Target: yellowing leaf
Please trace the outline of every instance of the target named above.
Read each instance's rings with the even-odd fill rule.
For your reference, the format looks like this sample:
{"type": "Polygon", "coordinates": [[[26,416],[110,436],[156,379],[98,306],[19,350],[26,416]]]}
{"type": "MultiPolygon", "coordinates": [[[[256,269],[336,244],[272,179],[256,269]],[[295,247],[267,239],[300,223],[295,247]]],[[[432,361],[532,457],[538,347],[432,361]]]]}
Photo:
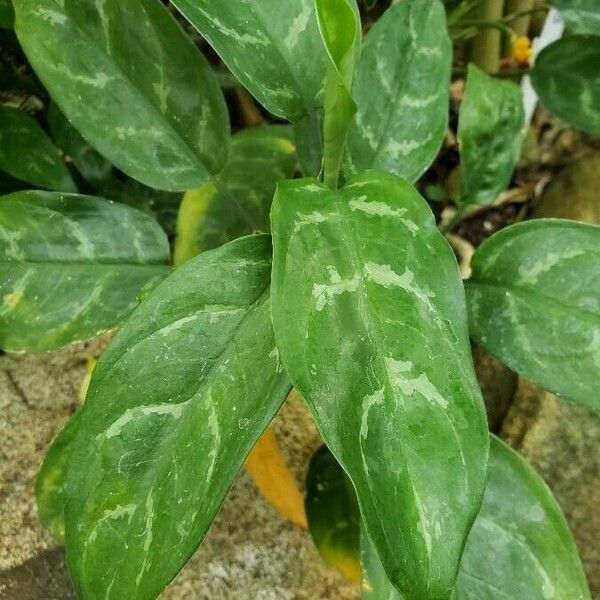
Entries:
{"type": "Polygon", "coordinates": [[[304,506],[304,498],[298,487],[297,483],[285,462],[272,426],[262,436],[248,457],[246,464],[247,471],[265,498],[278,510],[281,515],[303,528],[307,529],[307,524],[304,506]]]}

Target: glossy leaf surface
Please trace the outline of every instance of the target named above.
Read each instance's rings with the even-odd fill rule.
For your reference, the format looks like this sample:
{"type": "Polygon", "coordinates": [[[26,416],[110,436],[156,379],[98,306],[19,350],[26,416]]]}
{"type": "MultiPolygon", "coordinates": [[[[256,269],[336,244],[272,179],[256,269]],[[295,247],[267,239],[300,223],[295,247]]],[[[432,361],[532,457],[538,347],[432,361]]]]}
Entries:
{"type": "Polygon", "coordinates": [[[227,153],[229,130],[227,111],[221,91],[208,63],[161,3],[155,0],[102,1],[86,0],[15,0],[16,18],[15,28],[22,46],[31,64],[51,95],[76,129],[103,155],[127,174],[152,187],[168,190],[185,190],[199,185],[223,166],[227,153]]]}
{"type": "Polygon", "coordinates": [[[51,133],[56,143],[71,160],[83,178],[93,185],[97,184],[108,177],[112,170],[112,164],[95,150],[79,133],[62,113],[56,104],[52,103],[48,110],[47,117],[51,133]]]}
{"type": "Polygon", "coordinates": [[[43,129],[39,125],[35,119],[23,111],[16,108],[0,106],[0,169],[15,178],[41,188],[70,192],[77,191],[68,170],[57,149],[43,129]]]}
{"type": "Polygon", "coordinates": [[[600,382],[598,375],[600,364],[600,226],[555,219],[537,219],[503,229],[481,245],[472,259],[473,274],[466,284],[472,338],[516,371],[545,388],[591,408],[600,409],[600,382]]]}
{"type": "Polygon", "coordinates": [[[320,39],[315,14],[314,0],[254,0],[250,2],[232,2],[220,0],[174,0],[173,3],[214,48],[231,71],[265,108],[275,115],[295,122],[312,111],[323,102],[319,97],[323,84],[327,61],[320,39]]]}
{"type": "Polygon", "coordinates": [[[64,543],[65,528],[64,505],[64,486],[68,462],[71,455],[72,445],[78,429],[81,413],[80,409],[68,421],[48,450],[36,481],[36,496],[38,516],[43,526],[49,529],[56,540],[60,543],[64,543]]]}
{"type": "Polygon", "coordinates": [[[284,182],[279,185],[271,212],[274,242],[273,315],[276,336],[287,373],[308,404],[328,446],[349,475],[357,491],[363,518],[391,579],[411,599],[447,597],[455,579],[464,542],[479,507],[484,487],[488,438],[485,414],[470,355],[464,294],[453,252],[437,229],[430,208],[409,183],[394,176],[374,171],[355,177],[337,193],[310,179],[284,182]]]}
{"type": "Polygon", "coordinates": [[[589,34],[600,35],[600,4],[595,0],[550,0],[550,4],[557,8],[560,12],[561,16],[573,33],[582,34],[589,34]]]}
{"type": "MultiPolygon", "coordinates": [[[[588,600],[590,596],[582,566],[569,528],[560,508],[543,480],[524,459],[498,439],[492,436],[486,490],[482,507],[467,541],[454,594],[451,600],[499,600],[516,599],[539,600],[588,600]]],[[[402,596],[395,592],[385,575],[374,549],[366,536],[361,536],[362,553],[365,575],[363,600],[402,600],[402,596]]]]}
{"type": "Polygon", "coordinates": [[[247,455],[286,397],[290,387],[280,365],[272,331],[269,300],[271,246],[269,236],[251,236],[202,254],[178,269],[149,296],[131,316],[97,364],[92,377],[68,471],[66,487],[66,543],[69,566],[80,595],[88,599],[154,599],[198,547],[247,455]]]}
{"type": "Polygon", "coordinates": [[[165,235],[153,219],[131,208],[98,198],[49,192],[18,192],[0,198],[0,348],[15,351],[43,351],[91,337],[118,324],[136,305],[140,297],[168,273],[169,246],[165,235]]]}
{"type": "Polygon", "coordinates": [[[349,174],[372,168],[378,168],[401,176],[412,182],[419,178],[437,155],[445,135],[447,125],[452,48],[446,28],[446,17],[443,5],[437,0],[404,0],[389,8],[368,33],[356,73],[353,92],[358,108],[348,139],[348,153],[345,169],[349,174]]]}
{"type": "Polygon", "coordinates": [[[600,36],[568,36],[546,47],[538,56],[531,74],[531,80],[543,106],[570,125],[596,136],[600,136],[600,68],[600,36]]]}
{"type": "Polygon", "coordinates": [[[214,248],[243,235],[269,231],[269,212],[277,181],[293,176],[297,163],[295,148],[291,140],[291,129],[284,126],[265,126],[254,129],[247,129],[233,136],[229,158],[225,167],[215,180],[185,194],[179,211],[175,249],[175,263],[180,264],[202,251],[214,248]]]}
{"type": "Polygon", "coordinates": [[[323,129],[323,167],[325,183],[332,188],[337,188],[349,127],[356,110],[356,105],[351,91],[355,65],[361,46],[361,20],[355,0],[315,0],[315,4],[319,29],[329,60],[325,86],[323,129]]]}
{"type": "Polygon", "coordinates": [[[471,63],[468,69],[467,82],[460,110],[458,130],[458,138],[461,160],[461,174],[460,189],[458,201],[462,205],[477,204],[485,205],[493,202],[509,183],[519,157],[522,140],[522,130],[524,123],[524,110],[521,90],[515,83],[498,79],[487,74],[471,63]]]}
{"type": "Polygon", "coordinates": [[[97,193],[103,197],[125,204],[144,212],[156,219],[170,237],[174,235],[178,211],[181,203],[181,193],[157,190],[144,185],[114,170],[109,176],[97,184],[97,193]]]}
{"type": "Polygon", "coordinates": [[[359,584],[361,577],[360,562],[358,558],[360,547],[359,533],[360,515],[355,493],[351,482],[326,446],[322,446],[312,457],[309,466],[306,483],[306,509],[309,531],[322,558],[352,581],[359,584]]]}

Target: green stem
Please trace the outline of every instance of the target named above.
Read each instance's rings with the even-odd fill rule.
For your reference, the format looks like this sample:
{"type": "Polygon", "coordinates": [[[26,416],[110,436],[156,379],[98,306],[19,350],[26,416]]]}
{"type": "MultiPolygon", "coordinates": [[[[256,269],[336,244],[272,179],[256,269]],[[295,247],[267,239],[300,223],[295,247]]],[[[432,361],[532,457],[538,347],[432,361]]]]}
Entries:
{"type": "Polygon", "coordinates": [[[464,23],[465,29],[452,38],[455,39],[461,39],[461,35],[471,37],[478,36],[482,29],[495,29],[510,38],[515,34],[512,28],[506,25],[501,21],[492,22],[488,21],[465,21],[464,23]]]}
{"type": "MultiPolygon", "coordinates": [[[[503,22],[508,23],[521,18],[525,16],[530,16],[542,12],[547,12],[549,9],[549,7],[545,5],[541,5],[530,9],[514,12],[507,14],[502,20],[503,22]]],[[[517,30],[518,35],[526,35],[528,30],[520,31],[522,30],[517,30]]],[[[512,27],[516,29],[516,24],[512,27]]]]}
{"type": "Polygon", "coordinates": [[[447,26],[450,28],[459,24],[461,20],[480,5],[485,0],[472,0],[470,1],[464,1],[459,5],[448,15],[447,20],[447,26]]]}
{"type": "Polygon", "coordinates": [[[356,108],[353,100],[335,68],[331,66],[326,79],[325,90],[323,138],[324,147],[323,166],[324,183],[332,189],[338,189],[339,179],[348,131],[356,108]]]}

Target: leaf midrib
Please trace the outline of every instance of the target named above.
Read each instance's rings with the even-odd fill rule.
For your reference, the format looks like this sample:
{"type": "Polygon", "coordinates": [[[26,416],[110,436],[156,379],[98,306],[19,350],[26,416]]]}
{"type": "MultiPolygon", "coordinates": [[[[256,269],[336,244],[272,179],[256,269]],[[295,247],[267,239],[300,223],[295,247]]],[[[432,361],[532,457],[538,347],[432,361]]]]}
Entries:
{"type": "MultiPolygon", "coordinates": [[[[385,347],[374,323],[370,311],[366,309],[364,317],[360,314],[360,320],[364,323],[367,334],[373,345],[377,350],[376,357],[387,384],[387,389],[392,397],[395,396],[393,383],[390,379],[388,370],[382,358],[383,354],[381,349],[385,347]]],[[[358,237],[354,228],[349,225],[352,221],[349,204],[345,202],[337,193],[338,204],[345,213],[345,218],[341,219],[341,226],[346,232],[347,238],[354,241],[350,246],[352,254],[351,261],[361,272],[364,264],[359,248],[358,237]]],[[[408,477],[413,498],[414,506],[417,514],[421,515],[419,496],[413,483],[413,477],[408,461],[403,453],[402,458],[408,477]]],[[[382,519],[376,500],[370,502],[380,523],[382,532],[390,548],[395,548],[388,536],[387,529],[384,525],[388,519],[382,519]]],[[[370,303],[362,277],[359,277],[358,291],[361,303],[368,307],[370,303]]],[[[431,557],[427,551],[424,536],[421,536],[421,545],[426,558],[427,570],[426,577],[428,584],[431,567],[431,557]]],[[[372,492],[369,473],[365,469],[364,478],[367,483],[368,489],[372,492]]],[[[362,453],[362,446],[360,452],[362,453]]]]}
{"type": "Polygon", "coordinates": [[[510,290],[513,294],[517,296],[521,294],[531,299],[535,302],[541,303],[545,302],[569,313],[573,313],[583,320],[592,319],[595,323],[600,324],[600,313],[577,306],[570,305],[544,293],[540,293],[513,283],[508,283],[500,281],[493,281],[482,279],[470,279],[465,282],[465,287],[489,287],[496,288],[500,290],[510,290]]]}
{"type": "MultiPolygon", "coordinates": [[[[193,395],[181,402],[173,403],[173,406],[190,402],[184,408],[182,417],[192,409],[198,409],[194,400],[200,396],[209,378],[217,367],[223,364],[221,360],[231,346],[231,342],[244,324],[250,317],[256,315],[258,309],[268,300],[270,291],[270,281],[267,282],[255,301],[251,304],[232,332],[231,336],[205,372],[205,376],[199,384],[193,395]]],[[[157,447],[158,460],[157,467],[152,470],[148,470],[143,480],[146,485],[141,493],[136,494],[132,497],[137,500],[136,505],[141,508],[144,504],[144,498],[147,494],[149,489],[154,489],[156,484],[167,470],[164,465],[172,460],[173,453],[163,452],[164,445],[170,439],[173,434],[178,435],[178,428],[174,427],[163,437],[157,447]]],[[[81,574],[83,578],[86,571],[85,564],[88,544],[84,542],[81,563],[83,571],[81,574]]],[[[111,363],[105,372],[104,378],[127,353],[127,351],[111,363]]],[[[169,326],[171,322],[146,335],[143,339],[154,335],[162,329],[169,326]]],[[[99,373],[98,381],[103,381],[103,374],[99,373]]],[[[201,538],[209,527],[205,527],[200,536],[201,538]]],[[[120,413],[113,423],[124,414],[120,413]]],[[[127,530],[128,536],[131,529],[128,525],[127,530]]],[[[185,561],[178,561],[185,565],[185,561]]]]}

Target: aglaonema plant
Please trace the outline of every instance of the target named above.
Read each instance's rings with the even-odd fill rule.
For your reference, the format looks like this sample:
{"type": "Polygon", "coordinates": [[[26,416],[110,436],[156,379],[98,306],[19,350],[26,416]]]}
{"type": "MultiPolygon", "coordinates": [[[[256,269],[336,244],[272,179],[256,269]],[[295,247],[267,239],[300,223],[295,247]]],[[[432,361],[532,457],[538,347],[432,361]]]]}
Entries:
{"type": "MultiPolygon", "coordinates": [[[[338,506],[351,530],[328,554],[349,559],[347,572],[355,574],[361,540],[366,598],[421,600],[522,597],[585,599],[590,597],[576,549],[560,510],[535,472],[496,439],[491,440],[470,353],[469,334],[521,374],[574,401],[598,409],[597,365],[600,352],[600,227],[566,221],[537,220],[504,229],[476,251],[471,279],[463,283],[452,251],[414,184],[436,158],[447,128],[452,49],[440,0],[403,0],[392,5],[363,38],[358,6],[351,0],[173,1],[174,7],[204,36],[241,84],[272,114],[291,123],[231,134],[224,99],[214,71],[159,0],[118,2],[14,0],[16,33],[33,69],[53,99],[55,141],[70,145],[76,167],[101,196],[111,164],[148,187],[185,194],[179,212],[173,261],[166,235],[155,220],[130,206],[78,193],[49,137],[30,119],[2,114],[17,130],[8,134],[37,151],[21,165],[0,147],[0,168],[46,191],[22,191],[0,198],[0,346],[11,351],[44,351],[121,326],[94,370],[85,402],[50,449],[36,486],[41,519],[65,543],[70,573],[80,598],[155,599],[197,549],[247,456],[293,387],[302,395],[329,450],[311,468],[307,513],[319,549],[337,538],[321,534],[335,519],[326,508],[338,506]],[[346,498],[313,504],[332,487],[346,498]]],[[[458,207],[490,203],[507,184],[517,160],[524,122],[518,86],[470,68],[458,132],[462,162],[458,207]]],[[[542,60],[537,79],[546,77],[542,60]]]]}

